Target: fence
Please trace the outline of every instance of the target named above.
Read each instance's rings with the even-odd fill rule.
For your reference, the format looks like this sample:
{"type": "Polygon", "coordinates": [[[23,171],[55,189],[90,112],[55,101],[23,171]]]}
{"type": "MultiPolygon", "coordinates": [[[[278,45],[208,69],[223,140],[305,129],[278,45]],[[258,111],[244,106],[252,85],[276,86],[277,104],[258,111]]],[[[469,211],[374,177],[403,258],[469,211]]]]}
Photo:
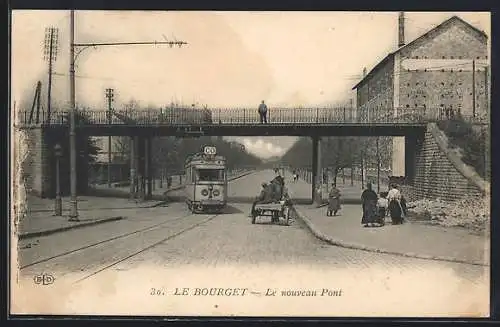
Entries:
{"type": "MultiPolygon", "coordinates": [[[[226,108],[204,109],[180,108],[168,108],[166,109],[154,109],[138,111],[114,111],[110,118],[109,111],[84,109],[78,110],[78,125],[120,125],[124,124],[143,125],[217,125],[252,124],[259,123],[259,116],[256,109],[244,108],[226,108]]],[[[409,124],[433,122],[452,118],[450,111],[442,108],[434,109],[405,108],[397,109],[370,109],[358,110],[354,108],[270,108],[268,112],[268,124],[374,124],[409,124]]],[[[68,111],[63,111],[52,112],[49,119],[46,112],[40,112],[40,121],[45,124],[62,125],[68,124],[68,111]]],[[[18,116],[19,124],[24,125],[32,124],[30,118],[31,112],[22,110],[18,116]]],[[[486,115],[472,117],[468,116],[462,117],[467,121],[479,124],[486,124],[489,120],[486,115]]]]}

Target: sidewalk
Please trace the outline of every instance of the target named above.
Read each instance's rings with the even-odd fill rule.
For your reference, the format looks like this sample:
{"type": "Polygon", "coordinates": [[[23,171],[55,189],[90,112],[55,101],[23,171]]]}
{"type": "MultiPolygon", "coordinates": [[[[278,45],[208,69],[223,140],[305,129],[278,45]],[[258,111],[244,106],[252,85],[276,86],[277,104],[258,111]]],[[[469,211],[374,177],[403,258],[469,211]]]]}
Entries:
{"type": "MultiPolygon", "coordinates": [[[[291,172],[287,172],[285,175],[285,182],[292,199],[312,199],[312,184],[301,179],[297,181],[293,181],[291,172]]],[[[352,186],[349,180],[346,179],[345,185],[340,178],[337,182],[337,187],[341,193],[341,197],[344,202],[355,204],[361,202],[360,198],[362,193],[361,183],[355,180],[352,186]]],[[[328,185],[324,184],[322,186],[322,199],[326,202],[328,198],[328,193],[331,188],[332,182],[328,185]]],[[[381,190],[386,190],[388,186],[381,184],[380,187],[381,190]]],[[[374,184],[374,190],[377,191],[377,186],[374,184]]]]}
{"type": "MultiPolygon", "coordinates": [[[[42,199],[34,196],[28,195],[26,202],[26,212],[24,217],[20,218],[17,227],[12,223],[12,227],[16,232],[19,239],[37,237],[65,231],[67,230],[89,226],[124,219],[132,209],[143,208],[150,208],[165,203],[165,198],[166,188],[156,189],[153,194],[155,200],[143,201],[128,200],[129,187],[123,187],[109,188],[100,188],[98,193],[102,193],[109,197],[85,196],[78,196],[78,202],[79,222],[69,222],[70,201],[69,197],[62,198],[63,212],[63,216],[54,216],[54,199],[42,199]],[[122,196],[126,198],[118,198],[122,196]]],[[[231,176],[230,181],[252,173],[252,171],[248,172],[235,171],[235,175],[231,176]]],[[[170,191],[184,187],[184,185],[178,185],[167,190],[170,191]]]]}
{"type": "Polygon", "coordinates": [[[157,205],[159,201],[150,201],[142,203],[137,203],[124,199],[114,199],[84,196],[78,196],[78,202],[79,222],[69,222],[69,197],[62,198],[63,210],[62,216],[54,216],[54,199],[42,199],[34,196],[28,195],[26,203],[26,211],[24,217],[20,217],[17,227],[12,223],[12,227],[20,239],[42,236],[77,228],[123,219],[131,209],[146,208],[157,205]]]}
{"type": "Polygon", "coordinates": [[[361,225],[361,210],[360,205],[343,205],[339,216],[333,217],[326,216],[326,208],[316,208],[312,206],[295,206],[297,214],[306,224],[317,237],[334,245],[382,253],[396,254],[411,257],[481,265],[489,265],[490,240],[487,235],[478,236],[465,229],[423,225],[409,221],[402,225],[391,225],[390,218],[386,218],[386,226],[366,228],[361,225]]]}

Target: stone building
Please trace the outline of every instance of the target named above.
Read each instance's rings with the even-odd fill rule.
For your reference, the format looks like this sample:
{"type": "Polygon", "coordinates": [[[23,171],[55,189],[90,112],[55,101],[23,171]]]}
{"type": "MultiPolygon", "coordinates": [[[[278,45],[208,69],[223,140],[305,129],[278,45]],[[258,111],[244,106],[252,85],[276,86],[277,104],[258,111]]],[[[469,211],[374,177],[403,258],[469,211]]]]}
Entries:
{"type": "MultiPolygon", "coordinates": [[[[389,54],[370,71],[353,88],[356,92],[357,111],[360,118],[370,119],[372,115],[388,114],[387,110],[399,115],[406,111],[410,113],[416,109],[428,115],[445,115],[455,113],[460,113],[465,116],[483,116],[489,114],[489,73],[487,35],[455,15],[409,43],[404,42],[404,14],[400,13],[398,26],[399,30],[398,48],[389,54]]],[[[393,152],[392,175],[397,176],[405,176],[404,155],[404,137],[393,137],[393,152]]]]}

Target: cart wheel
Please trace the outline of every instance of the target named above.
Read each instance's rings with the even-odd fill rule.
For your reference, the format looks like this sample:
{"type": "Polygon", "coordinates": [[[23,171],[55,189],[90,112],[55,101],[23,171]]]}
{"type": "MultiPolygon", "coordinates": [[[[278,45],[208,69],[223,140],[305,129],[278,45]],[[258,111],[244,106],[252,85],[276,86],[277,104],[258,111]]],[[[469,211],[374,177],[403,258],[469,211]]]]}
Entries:
{"type": "Polygon", "coordinates": [[[255,224],[256,220],[256,215],[252,215],[252,221],[251,219],[252,224],[255,224]]]}

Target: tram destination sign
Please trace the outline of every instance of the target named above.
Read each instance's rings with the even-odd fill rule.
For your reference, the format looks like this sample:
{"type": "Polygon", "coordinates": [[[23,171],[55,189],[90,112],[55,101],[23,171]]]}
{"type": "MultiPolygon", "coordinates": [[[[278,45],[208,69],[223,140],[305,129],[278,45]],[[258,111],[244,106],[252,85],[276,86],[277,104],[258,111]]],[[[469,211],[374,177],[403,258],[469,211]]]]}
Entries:
{"type": "Polygon", "coordinates": [[[216,155],[216,147],[209,146],[205,146],[204,149],[204,154],[207,155],[212,155],[212,156],[216,155]]]}

